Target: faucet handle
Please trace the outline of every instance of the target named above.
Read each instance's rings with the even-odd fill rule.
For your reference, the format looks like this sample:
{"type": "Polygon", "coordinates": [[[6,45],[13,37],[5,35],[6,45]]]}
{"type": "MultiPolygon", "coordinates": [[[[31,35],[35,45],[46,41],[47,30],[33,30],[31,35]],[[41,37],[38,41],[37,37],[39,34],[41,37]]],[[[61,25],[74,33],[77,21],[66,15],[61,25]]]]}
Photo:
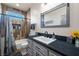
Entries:
{"type": "Polygon", "coordinates": [[[48,32],[46,31],[45,30],[44,37],[47,37],[48,32]]]}

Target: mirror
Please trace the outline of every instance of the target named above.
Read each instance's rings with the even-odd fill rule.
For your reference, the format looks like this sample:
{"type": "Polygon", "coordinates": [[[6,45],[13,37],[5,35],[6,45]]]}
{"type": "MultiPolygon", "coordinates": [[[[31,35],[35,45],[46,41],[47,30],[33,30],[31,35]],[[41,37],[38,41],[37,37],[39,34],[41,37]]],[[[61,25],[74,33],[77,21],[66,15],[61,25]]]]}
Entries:
{"type": "Polygon", "coordinates": [[[52,9],[47,11],[43,13],[41,13],[41,26],[42,28],[47,27],[69,27],[69,3],[65,3],[61,4],[53,8],[52,9]]]}

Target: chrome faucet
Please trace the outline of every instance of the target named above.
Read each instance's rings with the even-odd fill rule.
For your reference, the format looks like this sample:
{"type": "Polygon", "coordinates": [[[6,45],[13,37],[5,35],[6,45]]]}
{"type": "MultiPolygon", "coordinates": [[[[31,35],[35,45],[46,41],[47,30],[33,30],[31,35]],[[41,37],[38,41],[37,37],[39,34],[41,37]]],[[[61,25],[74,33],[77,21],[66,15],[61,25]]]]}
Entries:
{"type": "Polygon", "coordinates": [[[45,34],[48,34],[48,31],[45,31],[45,34]]]}
{"type": "Polygon", "coordinates": [[[49,37],[47,36],[48,32],[48,31],[45,31],[44,36],[45,37],[49,37]]]}

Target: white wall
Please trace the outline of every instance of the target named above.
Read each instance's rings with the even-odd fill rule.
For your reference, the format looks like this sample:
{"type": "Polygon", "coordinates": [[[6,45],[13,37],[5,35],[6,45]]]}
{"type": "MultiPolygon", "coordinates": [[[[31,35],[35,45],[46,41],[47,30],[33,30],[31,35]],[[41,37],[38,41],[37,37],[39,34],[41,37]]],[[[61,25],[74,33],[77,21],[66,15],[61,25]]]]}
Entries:
{"type": "Polygon", "coordinates": [[[36,31],[40,30],[40,16],[41,8],[41,4],[40,3],[38,4],[36,6],[36,4],[31,7],[31,21],[32,25],[34,22],[36,25],[36,30],[35,28],[36,31]]]}
{"type": "Polygon", "coordinates": [[[34,4],[36,5],[32,5],[31,8],[31,23],[37,23],[37,19],[38,21],[40,19],[39,15],[40,17],[40,10],[41,12],[40,8],[40,4],[34,4]]]}
{"type": "Polygon", "coordinates": [[[70,27],[63,27],[55,28],[57,27],[53,28],[41,28],[40,25],[40,13],[41,13],[40,9],[41,11],[40,7],[42,6],[37,7],[39,6],[33,7],[31,9],[32,13],[31,17],[32,15],[31,19],[34,19],[37,25],[36,26],[36,32],[43,32],[47,31],[52,34],[54,32],[56,32],[54,33],[58,35],[69,36],[70,35],[72,31],[79,30],[79,3],[71,3],[70,6],[70,27]]]}
{"type": "Polygon", "coordinates": [[[45,5],[46,4],[41,4],[41,13],[46,12],[44,11],[50,10],[50,9],[55,7],[60,4],[62,3],[48,3],[45,5]]]}

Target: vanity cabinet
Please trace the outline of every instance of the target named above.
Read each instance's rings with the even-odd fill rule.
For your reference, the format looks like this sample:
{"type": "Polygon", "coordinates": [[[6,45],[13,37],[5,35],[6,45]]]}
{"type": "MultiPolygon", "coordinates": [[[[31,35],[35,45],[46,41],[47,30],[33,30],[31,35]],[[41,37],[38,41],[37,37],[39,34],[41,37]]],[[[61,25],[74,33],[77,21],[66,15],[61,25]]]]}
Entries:
{"type": "Polygon", "coordinates": [[[31,56],[35,56],[35,51],[33,50],[34,48],[33,49],[34,44],[33,46],[33,41],[29,39],[28,40],[28,54],[31,56]]]}
{"type": "Polygon", "coordinates": [[[28,48],[28,52],[29,56],[30,56],[34,55],[32,53],[32,49],[28,48]]]}
{"type": "Polygon", "coordinates": [[[33,47],[36,52],[36,55],[41,55],[39,56],[43,55],[41,56],[47,56],[48,55],[48,51],[47,48],[41,45],[36,42],[33,42],[34,47],[33,47]]]}
{"type": "Polygon", "coordinates": [[[32,40],[28,39],[28,54],[31,56],[48,56],[48,52],[47,48],[43,46],[32,40]]]}
{"type": "Polygon", "coordinates": [[[28,39],[28,44],[29,42],[28,47],[31,48],[32,48],[33,42],[32,44],[32,40],[28,39]]]}
{"type": "Polygon", "coordinates": [[[28,47],[29,45],[28,50],[28,54],[31,56],[62,56],[60,54],[44,46],[30,39],[28,39],[28,44],[29,42],[28,47]]]}

